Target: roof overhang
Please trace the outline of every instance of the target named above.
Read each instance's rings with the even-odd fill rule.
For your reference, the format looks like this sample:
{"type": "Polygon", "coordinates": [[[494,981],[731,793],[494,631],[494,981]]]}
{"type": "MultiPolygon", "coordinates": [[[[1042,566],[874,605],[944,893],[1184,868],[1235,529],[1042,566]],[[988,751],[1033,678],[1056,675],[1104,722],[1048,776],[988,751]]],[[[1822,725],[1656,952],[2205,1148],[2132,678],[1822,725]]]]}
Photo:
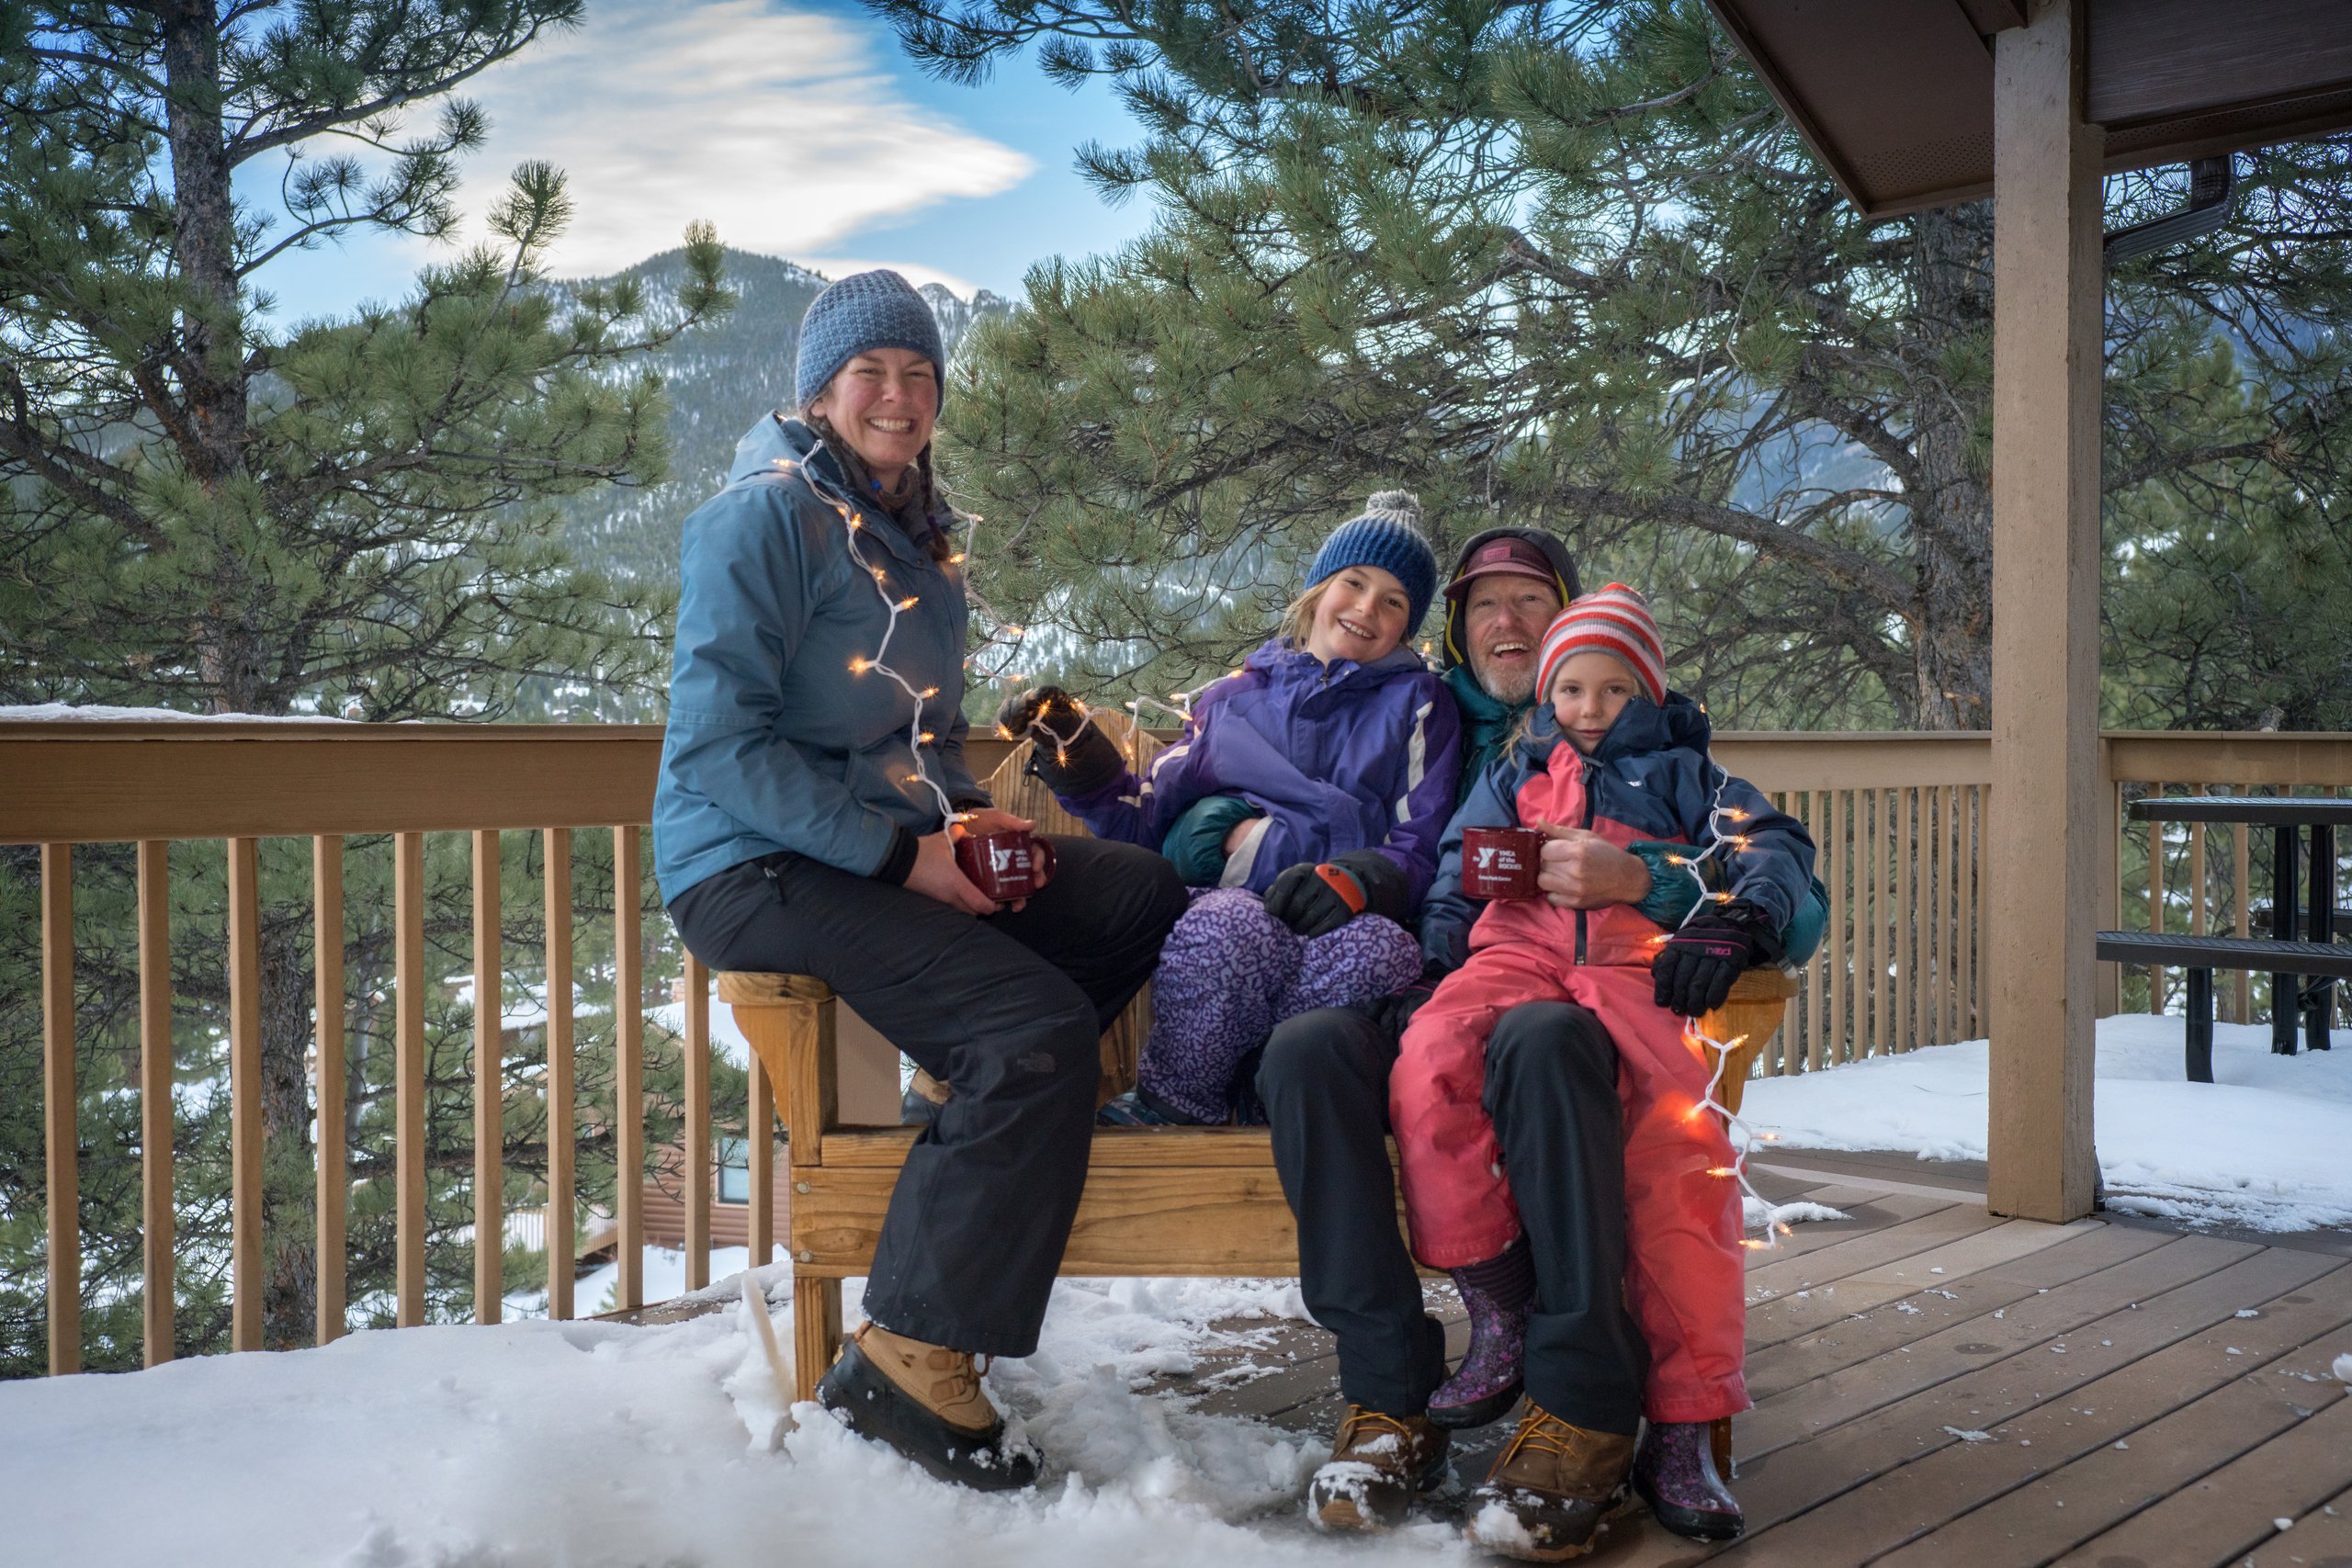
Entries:
{"type": "MultiPolygon", "coordinates": [[[[2025,0],[1707,0],[1790,118],[1856,207],[1869,217],[1887,217],[1990,195],[1993,182],[1993,34],[2025,24],[2025,0]]],[[[2109,171],[2173,163],[2352,128],[2352,2],[2320,0],[2087,0],[2087,118],[2106,128],[2109,171]]]]}

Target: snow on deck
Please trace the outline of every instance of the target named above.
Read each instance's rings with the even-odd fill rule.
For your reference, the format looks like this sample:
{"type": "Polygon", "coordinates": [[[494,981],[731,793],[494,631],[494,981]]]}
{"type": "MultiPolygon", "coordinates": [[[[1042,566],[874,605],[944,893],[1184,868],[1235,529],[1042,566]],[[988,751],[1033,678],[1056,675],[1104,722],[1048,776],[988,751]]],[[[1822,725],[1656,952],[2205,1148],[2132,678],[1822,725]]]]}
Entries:
{"type": "MultiPolygon", "coordinates": [[[[1295,1286],[1280,1280],[1075,1280],[1057,1282],[1039,1355],[995,1364],[989,1386],[1050,1458],[1046,1480],[1033,1493],[989,1496],[939,1484],[807,1405],[792,1429],[743,1306],[662,1326],[543,1322],[356,1333],[322,1349],[201,1358],[130,1374],[0,1383],[0,1503],[9,1562],[167,1562],[174,1568],[639,1568],[648,1564],[757,1568],[927,1562],[1080,1568],[1322,1562],[1443,1564],[1470,1561],[1451,1527],[1428,1522],[1371,1545],[1310,1534],[1298,1499],[1329,1443],[1249,1418],[1204,1415],[1135,1390],[1235,1337],[1208,1325],[1242,1316],[1274,1326],[1303,1314],[1295,1286]]],[[[775,1307],[772,1321],[789,1355],[789,1308],[775,1307]]],[[[762,1271],[768,1289],[786,1289],[781,1267],[762,1271]]]]}
{"type": "MultiPolygon", "coordinates": [[[[2268,1025],[2215,1025],[2213,1085],[2185,1081],[2183,1019],[2123,1014],[2098,1021],[2095,1096],[2096,1144],[2110,1208],[2177,1221],[2278,1232],[2352,1225],[2352,1032],[2335,1032],[2330,1052],[2273,1055],[2268,1025]]],[[[1973,1041],[1877,1058],[1794,1077],[1763,1077],[1748,1084],[1742,1109],[1747,1121],[1785,1148],[1910,1151],[1923,1159],[1984,1159],[1987,1152],[1987,1043],[1973,1041]]]]}

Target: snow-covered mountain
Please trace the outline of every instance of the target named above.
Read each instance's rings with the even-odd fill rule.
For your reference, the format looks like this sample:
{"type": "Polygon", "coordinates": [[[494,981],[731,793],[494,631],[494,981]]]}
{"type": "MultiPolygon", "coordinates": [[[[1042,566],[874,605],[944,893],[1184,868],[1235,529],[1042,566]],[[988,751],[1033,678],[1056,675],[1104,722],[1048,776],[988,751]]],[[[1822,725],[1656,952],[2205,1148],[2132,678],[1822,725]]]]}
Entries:
{"type": "MultiPolygon", "coordinates": [[[[668,585],[675,581],[679,521],[722,481],[738,438],[763,413],[789,400],[799,320],[829,278],[787,260],[729,250],[724,262],[727,281],[740,295],[736,310],[714,325],[685,334],[651,357],[662,377],[672,406],[673,479],[647,490],[602,490],[569,504],[568,536],[584,560],[616,575],[668,585]]],[[[967,300],[935,283],[919,289],[938,317],[951,359],[976,322],[1011,312],[1011,302],[983,289],[967,300]]],[[[682,252],[660,254],[620,276],[636,278],[657,300],[673,295],[683,275],[682,252]]]]}

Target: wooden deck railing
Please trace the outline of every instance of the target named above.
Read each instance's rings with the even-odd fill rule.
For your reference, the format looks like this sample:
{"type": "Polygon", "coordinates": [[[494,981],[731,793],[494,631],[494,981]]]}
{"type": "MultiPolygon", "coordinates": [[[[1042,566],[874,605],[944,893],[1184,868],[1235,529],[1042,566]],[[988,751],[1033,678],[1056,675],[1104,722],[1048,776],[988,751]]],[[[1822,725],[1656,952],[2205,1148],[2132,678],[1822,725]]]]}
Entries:
{"type": "MultiPolygon", "coordinates": [[[[577,1173],[573,831],[610,833],[612,852],[615,1209],[621,1307],[642,1305],[646,1131],[644,849],[661,738],[652,726],[370,726],[192,721],[0,723],[0,844],[39,845],[50,1370],[75,1371],[82,1356],[78,1118],[73,846],[136,843],[140,1134],[145,1356],[150,1364],[172,1354],[174,1285],[172,970],[167,850],[176,840],[225,840],[232,1141],[231,1345],[262,1346],[261,840],[309,839],[315,934],[313,1097],[318,1340],[345,1332],[349,1173],[345,1128],[345,842],[360,835],[391,835],[397,1324],[427,1316],[425,835],[470,834],[474,1030],[471,1153],[476,1236],[503,1236],[505,966],[500,947],[502,833],[538,834],[545,909],[548,1312],[571,1317],[577,1173]]],[[[1787,1073],[1984,1032],[1982,877],[1990,747],[1984,735],[1730,734],[1717,738],[1716,756],[1812,826],[1833,911],[1828,942],[1806,972],[1797,1010],[1761,1070],[1787,1073]]],[[[2151,921],[2198,928],[2225,907],[2243,928],[2253,883],[2243,840],[2220,858],[2177,827],[2151,859],[2145,826],[2123,824],[2120,803],[2155,780],[2198,780],[2197,789],[2338,789],[2352,784],[2352,736],[2111,734],[2102,746],[2118,807],[2109,854],[2116,923],[2131,890],[2144,891],[2151,921]],[[2207,871],[2228,864],[2227,897],[2208,900],[2207,871]]],[[[684,1146],[700,1156],[684,1183],[687,1285],[707,1282],[715,1134],[707,974],[685,958],[684,1146]]],[[[750,1138],[750,1244],[755,1263],[774,1255],[774,1139],[750,1138]]],[[[500,1247],[475,1247],[475,1317],[496,1322],[503,1292],[500,1247]]],[[[753,1058],[743,1109],[749,1129],[773,1124],[773,1092],[753,1058]]],[[[973,762],[983,776],[1001,760],[1001,742],[975,740],[973,762]]],[[[2120,1010],[2113,969],[2102,978],[2102,1012],[2120,1010]]],[[[0,997],[0,1009],[34,1006],[33,997],[0,997]]],[[[2237,1017],[2250,1020],[2250,996],[2240,983],[2237,1017]]]]}

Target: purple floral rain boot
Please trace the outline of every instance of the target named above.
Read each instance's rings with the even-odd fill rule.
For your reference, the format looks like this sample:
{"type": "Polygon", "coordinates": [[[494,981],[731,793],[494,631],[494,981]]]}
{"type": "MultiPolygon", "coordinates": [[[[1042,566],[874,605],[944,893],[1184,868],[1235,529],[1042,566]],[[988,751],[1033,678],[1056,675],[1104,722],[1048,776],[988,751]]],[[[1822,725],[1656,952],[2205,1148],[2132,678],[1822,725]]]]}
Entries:
{"type": "Polygon", "coordinates": [[[1663,1527],[1684,1538],[1710,1541],[1729,1541],[1744,1533],[1744,1513],[1716,1467],[1712,1438],[1713,1422],[1647,1424],[1637,1450],[1632,1478],[1634,1487],[1663,1527]]]}
{"type": "Polygon", "coordinates": [[[1466,1309],[1471,1331],[1470,1343],[1454,1373],[1431,1394],[1427,1414],[1429,1421],[1444,1429],[1464,1429],[1490,1424],[1507,1415],[1520,1398],[1528,1309],[1535,1290],[1531,1250],[1523,1235],[1493,1258],[1451,1271],[1466,1309]]]}

